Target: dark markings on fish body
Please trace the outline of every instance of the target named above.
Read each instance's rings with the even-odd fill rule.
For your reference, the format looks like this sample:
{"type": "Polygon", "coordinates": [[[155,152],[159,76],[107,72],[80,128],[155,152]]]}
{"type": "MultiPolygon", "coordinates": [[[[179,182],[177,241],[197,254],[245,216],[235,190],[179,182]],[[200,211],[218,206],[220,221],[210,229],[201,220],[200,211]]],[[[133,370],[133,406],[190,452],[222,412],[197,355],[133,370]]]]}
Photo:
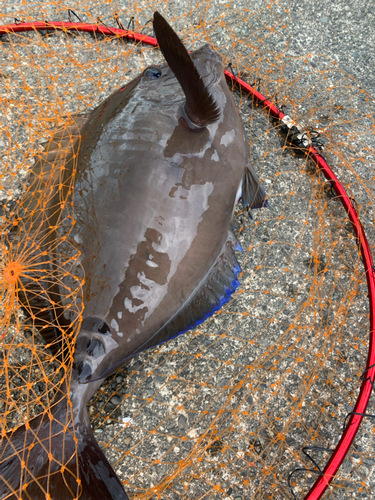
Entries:
{"type": "Polygon", "coordinates": [[[175,129],[168,141],[163,155],[167,158],[172,158],[177,151],[180,154],[192,154],[197,153],[202,150],[207,143],[209,139],[209,132],[207,128],[205,128],[198,134],[191,134],[190,141],[186,143],[186,127],[182,126],[184,125],[180,123],[175,129]]]}

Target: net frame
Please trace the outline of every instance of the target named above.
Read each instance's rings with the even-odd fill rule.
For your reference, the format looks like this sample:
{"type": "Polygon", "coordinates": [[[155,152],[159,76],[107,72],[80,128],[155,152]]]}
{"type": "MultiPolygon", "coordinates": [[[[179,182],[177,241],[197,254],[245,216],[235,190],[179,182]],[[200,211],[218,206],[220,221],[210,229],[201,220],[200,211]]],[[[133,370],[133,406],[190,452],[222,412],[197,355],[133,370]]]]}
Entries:
{"type": "MultiPolygon", "coordinates": [[[[292,147],[296,146],[312,159],[330,183],[332,188],[336,193],[349,218],[355,232],[357,243],[361,253],[366,276],[369,299],[370,313],[369,322],[370,326],[369,345],[366,367],[362,375],[362,385],[353,410],[348,414],[349,420],[345,419],[344,428],[340,440],[327,462],[323,471],[313,471],[318,473],[319,477],[305,497],[306,500],[316,500],[322,497],[343,461],[359,429],[361,423],[366,414],[366,409],[374,386],[375,378],[375,318],[374,314],[375,300],[375,269],[368,240],[351,198],[324,158],[314,146],[311,141],[304,143],[303,131],[301,127],[262,94],[233,73],[225,70],[226,79],[236,85],[244,92],[251,95],[265,110],[271,116],[275,118],[283,128],[286,139],[292,147]],[[298,145],[296,141],[296,133],[298,137],[298,145]]],[[[53,22],[19,22],[0,27],[0,35],[31,31],[50,31],[61,30],[66,32],[71,30],[116,37],[139,42],[156,47],[157,43],[155,38],[132,31],[127,30],[122,27],[118,28],[108,27],[99,23],[53,22]]],[[[319,468],[312,459],[314,464],[319,468]]]]}

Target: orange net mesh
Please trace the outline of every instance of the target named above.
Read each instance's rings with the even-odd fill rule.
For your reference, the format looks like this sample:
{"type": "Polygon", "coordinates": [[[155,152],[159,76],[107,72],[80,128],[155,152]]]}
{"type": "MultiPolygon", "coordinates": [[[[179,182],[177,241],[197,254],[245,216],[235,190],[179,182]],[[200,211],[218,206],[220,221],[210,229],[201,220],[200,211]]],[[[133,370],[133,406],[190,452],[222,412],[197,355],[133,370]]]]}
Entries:
{"type": "MultiPolygon", "coordinates": [[[[164,345],[138,355],[102,385],[89,404],[93,432],[131,499],[266,499],[303,498],[316,480],[317,465],[322,469],[340,438],[344,422],[357,397],[369,346],[369,305],[365,272],[352,226],[339,200],[312,161],[305,154],[290,148],[281,128],[252,98],[233,87],[233,94],[246,127],[253,164],[267,190],[270,207],[252,213],[253,221],[239,205],[235,213],[234,226],[243,250],[236,255],[241,265],[240,285],[228,303],[201,326],[164,345]]],[[[79,243],[70,235],[75,223],[73,199],[75,178],[66,174],[69,161],[74,163],[80,143],[76,125],[83,118],[75,114],[89,111],[113,91],[135,77],[149,64],[163,61],[158,49],[108,36],[70,31],[39,32],[35,30],[1,36],[0,99],[1,236],[0,275],[1,328],[0,401],[2,441],[12,442],[11,431],[38,415],[49,415],[54,395],[69,386],[75,342],[83,312],[82,291],[84,280],[79,258],[79,243]],[[33,301],[39,301],[41,313],[29,315],[33,301]],[[50,164],[49,154],[58,149],[59,159],[50,164]],[[63,303],[53,299],[62,294],[63,303]]],[[[374,243],[374,151],[368,144],[374,132],[374,101],[356,81],[325,55],[288,56],[288,11],[283,2],[261,3],[256,8],[249,2],[195,2],[167,3],[162,1],[131,3],[126,10],[112,1],[75,4],[74,11],[84,21],[116,28],[115,17],[136,31],[153,37],[151,18],[155,9],[164,14],[191,51],[208,41],[241,78],[256,87],[302,127],[306,138],[324,143],[323,155],[353,200],[371,247],[374,243]]],[[[374,419],[366,418],[345,460],[324,498],[371,498],[375,465],[374,419]]],[[[68,21],[66,2],[44,2],[41,10],[3,2],[0,24],[49,20],[68,21]]],[[[27,483],[4,498],[28,498],[27,483]]],[[[22,464],[27,478],[28,455],[26,443],[22,464]]],[[[47,451],[52,462],[57,451],[51,445],[47,451]]],[[[76,488],[71,497],[79,496],[79,477],[76,488]]]]}

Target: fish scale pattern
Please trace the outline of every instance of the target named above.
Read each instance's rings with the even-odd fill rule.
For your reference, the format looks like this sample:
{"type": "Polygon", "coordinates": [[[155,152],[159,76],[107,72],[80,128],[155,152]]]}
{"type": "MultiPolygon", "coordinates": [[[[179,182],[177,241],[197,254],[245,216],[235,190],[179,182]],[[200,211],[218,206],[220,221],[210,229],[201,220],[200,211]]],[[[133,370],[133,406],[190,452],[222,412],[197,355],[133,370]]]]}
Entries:
{"type": "MultiPolygon", "coordinates": [[[[242,248],[234,252],[239,265],[238,287],[225,304],[201,324],[173,340],[137,355],[102,385],[88,405],[93,433],[129,497],[135,500],[231,500],[305,498],[340,439],[347,416],[353,409],[365,371],[370,340],[367,278],[352,224],[339,198],[307,153],[305,145],[314,145],[334,171],[355,206],[371,248],[374,244],[374,149],[370,146],[375,124],[375,101],[351,76],[325,55],[296,56],[288,53],[289,2],[207,1],[152,2],[78,1],[70,12],[65,1],[44,2],[38,10],[31,3],[3,1],[0,25],[46,20],[85,23],[115,28],[120,26],[153,37],[151,18],[156,9],[166,17],[190,51],[210,42],[235,73],[283,109],[289,120],[274,120],[256,100],[228,81],[245,126],[253,165],[268,193],[268,206],[250,212],[237,204],[233,216],[233,230],[242,248]]],[[[74,233],[74,163],[80,146],[79,127],[86,113],[149,66],[163,62],[159,49],[115,36],[69,30],[38,31],[34,29],[0,35],[0,343],[0,466],[8,458],[18,428],[36,416],[68,436],[70,447],[74,430],[72,413],[64,422],[54,421],[53,403],[61,391],[68,394],[76,339],[84,311],[83,292],[86,280],[81,267],[78,237],[74,233]],[[72,176],[65,175],[67,163],[73,162],[72,176]],[[29,314],[34,303],[40,304],[38,313],[29,314]]],[[[375,462],[374,418],[365,418],[347,455],[325,493],[326,499],[373,498],[375,462]]],[[[26,442],[21,454],[22,476],[21,487],[9,484],[4,499],[40,500],[32,495],[36,481],[42,483],[42,499],[58,500],[58,494],[49,490],[49,475],[68,468],[71,499],[79,499],[81,479],[73,467],[77,449],[64,456],[47,433],[43,444],[52,464],[42,477],[33,477],[33,438],[26,442]]],[[[371,399],[367,414],[375,413],[371,399]]]]}

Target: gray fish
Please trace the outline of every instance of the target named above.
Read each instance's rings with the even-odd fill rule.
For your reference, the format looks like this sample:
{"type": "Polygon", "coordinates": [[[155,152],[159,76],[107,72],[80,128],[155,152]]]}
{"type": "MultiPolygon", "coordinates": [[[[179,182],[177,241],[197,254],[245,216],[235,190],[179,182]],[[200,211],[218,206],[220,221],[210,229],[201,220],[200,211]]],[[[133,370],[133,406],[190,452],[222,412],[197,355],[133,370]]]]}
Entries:
{"type": "MultiPolygon", "coordinates": [[[[84,316],[76,342],[70,394],[74,423],[63,429],[71,410],[62,388],[51,409],[53,421],[42,415],[29,422],[29,431],[22,426],[2,441],[0,453],[0,496],[16,490],[22,496],[22,486],[26,481],[29,498],[44,499],[47,490],[53,499],[62,500],[80,493],[80,499],[105,498],[128,499],[118,478],[97,444],[91,429],[86,405],[106,377],[118,370],[129,358],[144,350],[173,338],[200,323],[226,302],[238,284],[239,266],[235,257],[236,240],[230,228],[234,206],[241,195],[245,207],[258,208],[266,204],[266,195],[250,162],[244,127],[225,79],[221,56],[207,45],[189,55],[179,38],[160,14],[154,13],[154,30],[167,64],[148,68],[132,82],[118,90],[102,103],[86,118],[78,118],[75,133],[82,135],[76,167],[71,156],[63,158],[67,177],[76,168],[74,194],[75,229],[73,235],[82,253],[82,263],[85,273],[84,298],[84,316]],[[26,461],[35,480],[19,466],[22,459],[26,461]],[[76,482],[77,468],[81,482],[79,487],[76,482]],[[48,449],[53,454],[52,460],[48,460],[48,449]],[[76,454],[74,434],[78,441],[76,454]]],[[[63,316],[61,311],[47,309],[41,312],[40,303],[33,315],[41,322],[46,314],[60,326],[63,316]]],[[[58,303],[59,286],[44,285],[40,279],[41,291],[38,296],[58,303]]],[[[49,328],[42,333],[46,341],[59,340],[59,328],[49,328]]],[[[52,145],[46,153],[50,162],[54,161],[56,154],[52,145]]],[[[48,222],[58,218],[58,213],[51,209],[48,222]]],[[[57,343],[52,349],[55,354],[65,349],[57,343]]],[[[54,141],[61,144],[67,138],[56,136],[54,141]]]]}

